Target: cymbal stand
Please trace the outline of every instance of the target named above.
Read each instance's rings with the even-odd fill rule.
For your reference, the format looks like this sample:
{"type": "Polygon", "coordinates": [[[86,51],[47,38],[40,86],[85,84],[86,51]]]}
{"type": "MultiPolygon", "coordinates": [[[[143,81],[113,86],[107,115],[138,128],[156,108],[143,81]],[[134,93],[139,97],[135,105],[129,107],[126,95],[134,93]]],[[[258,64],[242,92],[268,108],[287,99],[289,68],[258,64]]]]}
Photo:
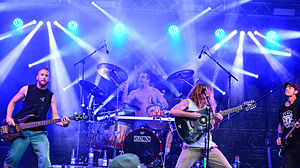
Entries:
{"type": "Polygon", "coordinates": [[[113,144],[114,142],[113,158],[117,157],[116,156],[116,146],[117,142],[118,126],[118,118],[117,120],[119,113],[119,89],[120,91],[119,86],[119,85],[112,77],[111,80],[115,83],[116,87],[116,95],[117,103],[115,115],[115,121],[114,125],[115,123],[114,132],[114,140],[113,144]]]}
{"type": "MultiPolygon", "coordinates": [[[[81,80],[84,80],[84,65],[87,59],[89,58],[93,55],[98,51],[105,47],[107,45],[103,44],[102,46],[96,49],[90,54],[80,60],[73,65],[74,66],[79,65],[81,62],[82,66],[82,71],[80,76],[80,71],[79,74],[79,79],[81,76],[81,80]]],[[[76,157],[79,158],[80,141],[81,129],[81,122],[78,122],[77,140],[76,149],[77,147],[76,153],[76,157]]],[[[79,84],[80,90],[81,109],[82,108],[86,107],[85,106],[84,99],[84,90],[79,84]]],[[[104,43],[104,40],[103,41],[104,43]]]]}

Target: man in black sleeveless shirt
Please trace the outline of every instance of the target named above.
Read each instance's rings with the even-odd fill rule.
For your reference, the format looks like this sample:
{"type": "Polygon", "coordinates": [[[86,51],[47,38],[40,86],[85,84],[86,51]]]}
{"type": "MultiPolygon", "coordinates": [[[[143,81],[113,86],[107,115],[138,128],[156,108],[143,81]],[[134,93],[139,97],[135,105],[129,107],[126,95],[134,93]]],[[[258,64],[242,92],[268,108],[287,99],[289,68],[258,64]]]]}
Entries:
{"type": "MultiPolygon", "coordinates": [[[[60,118],[57,112],[57,106],[56,99],[52,92],[47,88],[47,85],[50,80],[49,72],[47,69],[43,69],[38,72],[36,85],[29,85],[23,86],[15,96],[11,100],[8,105],[7,111],[6,122],[10,125],[15,125],[14,119],[12,118],[12,114],[16,103],[23,99],[22,110],[18,114],[20,119],[32,114],[35,116],[28,119],[26,122],[39,121],[46,120],[46,116],[48,111],[51,105],[51,111],[52,119],[56,119],[60,118]],[[34,117],[34,120],[30,119],[34,117]]],[[[13,141],[11,145],[5,161],[3,166],[6,168],[12,167],[11,168],[17,167],[21,159],[30,144],[36,154],[38,158],[38,168],[47,168],[51,166],[50,160],[49,147],[49,143],[45,126],[41,126],[29,129],[25,129],[23,132],[26,138],[18,138],[13,141]]],[[[69,126],[70,119],[65,116],[62,118],[62,122],[56,124],[65,127],[69,126]]]]}
{"type": "Polygon", "coordinates": [[[288,138],[288,143],[284,148],[284,168],[300,168],[300,128],[299,130],[300,125],[299,121],[300,117],[300,110],[299,89],[298,87],[295,83],[287,82],[284,84],[285,90],[285,94],[287,98],[288,96],[288,101],[284,104],[280,106],[279,111],[279,115],[278,136],[277,143],[278,145],[282,145],[283,141],[282,141],[286,134],[295,126],[295,128],[291,135],[293,135],[288,138]]]}

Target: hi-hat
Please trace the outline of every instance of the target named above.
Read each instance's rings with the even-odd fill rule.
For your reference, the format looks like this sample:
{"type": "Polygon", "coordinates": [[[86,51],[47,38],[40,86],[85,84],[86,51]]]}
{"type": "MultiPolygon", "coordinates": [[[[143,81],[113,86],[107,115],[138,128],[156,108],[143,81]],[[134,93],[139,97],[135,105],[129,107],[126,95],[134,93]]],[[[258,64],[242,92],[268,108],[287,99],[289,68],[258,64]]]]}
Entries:
{"type": "Polygon", "coordinates": [[[92,83],[89,82],[85,80],[80,80],[79,82],[80,84],[83,88],[84,89],[89,93],[97,97],[102,97],[104,95],[104,91],[102,90],[98,87],[92,83]]]}
{"type": "Polygon", "coordinates": [[[194,70],[190,69],[184,69],[186,70],[182,70],[174,73],[170,75],[167,79],[167,81],[171,82],[175,81],[188,79],[190,77],[194,74],[194,70]]]}
{"type": "Polygon", "coordinates": [[[128,79],[128,75],[127,74],[124,70],[117,66],[112,64],[106,63],[102,63],[98,65],[97,66],[97,72],[104,78],[110,81],[112,81],[117,84],[120,84],[128,79]]]}

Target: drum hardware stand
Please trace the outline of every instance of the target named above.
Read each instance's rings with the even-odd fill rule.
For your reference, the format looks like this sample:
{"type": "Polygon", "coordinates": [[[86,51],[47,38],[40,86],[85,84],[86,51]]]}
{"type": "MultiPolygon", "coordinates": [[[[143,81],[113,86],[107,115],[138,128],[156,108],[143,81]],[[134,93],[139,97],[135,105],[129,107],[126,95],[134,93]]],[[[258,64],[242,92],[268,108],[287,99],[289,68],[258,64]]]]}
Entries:
{"type": "Polygon", "coordinates": [[[118,128],[118,122],[119,106],[119,94],[120,88],[119,90],[119,85],[112,77],[112,81],[115,83],[116,87],[116,94],[117,104],[115,114],[115,121],[114,125],[115,123],[114,132],[114,136],[113,149],[114,147],[113,152],[113,158],[117,157],[116,156],[116,149],[117,151],[116,146],[117,142],[118,128]]]}
{"type": "MultiPolygon", "coordinates": [[[[96,49],[90,54],[80,60],[73,65],[74,66],[75,66],[81,63],[82,65],[81,79],[84,80],[84,65],[87,59],[93,55],[98,51],[107,46],[105,45],[107,44],[103,44],[100,48],[96,49]]],[[[78,127],[77,142],[76,146],[77,150],[76,151],[76,158],[79,158],[80,141],[81,123],[80,121],[78,124],[78,127]]],[[[80,85],[80,93],[81,107],[83,108],[85,107],[84,98],[84,91],[82,87],[80,85]]],[[[79,73],[79,79],[80,77],[80,71],[79,73]]],[[[105,40],[101,41],[104,42],[104,41],[105,40]]]]}

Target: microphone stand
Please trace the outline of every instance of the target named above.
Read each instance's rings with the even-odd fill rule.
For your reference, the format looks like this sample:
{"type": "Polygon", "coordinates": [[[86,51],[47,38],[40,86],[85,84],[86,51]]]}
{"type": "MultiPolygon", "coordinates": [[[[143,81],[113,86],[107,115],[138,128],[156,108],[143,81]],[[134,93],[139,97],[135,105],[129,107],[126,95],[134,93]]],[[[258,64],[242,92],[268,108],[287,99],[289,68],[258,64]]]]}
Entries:
{"type": "MultiPolygon", "coordinates": [[[[207,45],[203,45],[208,49],[209,53],[209,55],[207,52],[203,51],[203,53],[207,55],[210,58],[222,69],[228,74],[228,105],[227,103],[228,107],[229,108],[230,108],[231,100],[231,78],[235,79],[237,81],[239,80],[234,76],[226,69],[215,59],[213,55],[209,49],[207,45]]],[[[230,119],[230,113],[228,116],[228,119],[230,119]]]]}
{"type": "Polygon", "coordinates": [[[206,123],[206,128],[205,141],[205,145],[204,160],[207,160],[205,161],[204,162],[204,167],[206,168],[207,164],[208,166],[209,158],[209,154],[210,146],[209,148],[210,136],[210,128],[211,112],[212,108],[210,103],[209,98],[205,92],[205,89],[202,90],[204,90],[202,94],[204,94],[208,105],[209,107],[206,111],[208,114],[208,119],[206,123]]]}
{"type": "MultiPolygon", "coordinates": [[[[81,63],[82,65],[81,80],[84,80],[84,65],[87,59],[93,55],[98,51],[105,47],[105,44],[100,47],[101,48],[96,49],[90,54],[80,60],[73,65],[74,66],[79,65],[81,63]]],[[[79,154],[80,142],[79,144],[80,139],[81,123],[82,122],[79,122],[77,136],[77,140],[76,149],[77,147],[76,153],[76,157],[79,158],[79,154]]],[[[80,105],[82,108],[85,107],[84,98],[84,90],[81,85],[79,85],[80,87],[80,95],[81,105],[80,105]]],[[[90,137],[91,137],[90,132],[89,130],[88,134],[89,138],[89,148],[91,148],[90,137]]],[[[89,121],[89,129],[91,125],[90,124],[91,122],[89,121]]],[[[90,121],[90,117],[89,115],[89,119],[90,121]]],[[[80,74],[80,72],[78,73],[80,74]]],[[[80,75],[79,76],[80,79],[80,75]]]]}

